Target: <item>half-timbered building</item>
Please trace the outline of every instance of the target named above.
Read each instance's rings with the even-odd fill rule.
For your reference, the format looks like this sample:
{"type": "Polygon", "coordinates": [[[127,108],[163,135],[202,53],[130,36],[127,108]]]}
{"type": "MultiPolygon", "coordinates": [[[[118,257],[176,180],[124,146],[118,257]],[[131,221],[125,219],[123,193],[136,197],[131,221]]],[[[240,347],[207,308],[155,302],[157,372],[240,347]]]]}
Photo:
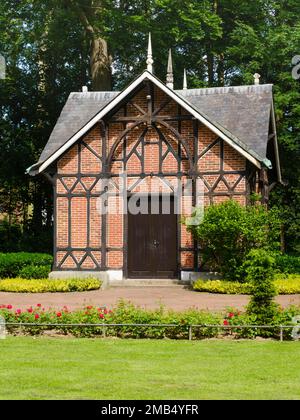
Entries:
{"type": "Polygon", "coordinates": [[[259,84],[258,74],[253,85],[217,88],[187,89],[185,76],[182,90],[174,90],[171,57],[168,66],[167,83],[162,82],[152,72],[151,44],[149,45],[147,69],[120,92],[77,92],[71,93],[38,162],[27,170],[31,175],[44,174],[53,183],[54,199],[54,275],[64,272],[70,274],[91,272],[101,275],[104,271],[111,280],[134,278],[168,278],[191,279],[201,266],[201,251],[181,221],[180,211],[174,211],[183,208],[176,195],[179,185],[190,183],[191,187],[192,206],[197,205],[196,184],[200,179],[203,187],[201,199],[205,206],[231,199],[248,206],[252,192],[260,192],[263,202],[267,203],[270,189],[281,180],[271,84],[259,84]],[[127,203],[133,195],[140,198],[147,197],[146,207],[150,209],[146,214],[131,212],[127,203]],[[169,212],[164,213],[160,204],[165,194],[169,196],[169,212]],[[147,203],[149,193],[155,198],[158,210],[153,212],[147,203]],[[113,201],[120,211],[105,211],[113,201]]]}

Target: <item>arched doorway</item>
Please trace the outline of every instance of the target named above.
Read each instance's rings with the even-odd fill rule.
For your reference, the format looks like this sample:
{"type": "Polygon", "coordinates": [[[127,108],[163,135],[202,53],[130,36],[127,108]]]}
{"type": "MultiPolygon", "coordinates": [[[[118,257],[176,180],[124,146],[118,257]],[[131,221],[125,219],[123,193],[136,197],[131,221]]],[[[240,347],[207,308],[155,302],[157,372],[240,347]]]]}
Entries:
{"type": "Polygon", "coordinates": [[[192,178],[193,162],[189,144],[173,126],[163,121],[157,120],[150,125],[144,122],[135,123],[124,129],[112,145],[109,151],[107,162],[107,169],[111,178],[116,178],[122,172],[126,179],[125,189],[122,193],[125,211],[123,217],[124,241],[124,276],[131,278],[177,278],[180,262],[180,234],[181,204],[178,192],[183,183],[192,178]]]}

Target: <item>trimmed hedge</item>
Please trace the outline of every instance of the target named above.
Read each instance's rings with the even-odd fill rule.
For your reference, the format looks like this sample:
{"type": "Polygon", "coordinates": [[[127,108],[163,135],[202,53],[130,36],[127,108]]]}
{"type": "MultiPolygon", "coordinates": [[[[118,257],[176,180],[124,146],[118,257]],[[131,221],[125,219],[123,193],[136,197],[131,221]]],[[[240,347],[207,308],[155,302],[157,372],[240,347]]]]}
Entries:
{"type": "Polygon", "coordinates": [[[38,266],[28,265],[30,266],[26,266],[21,270],[20,271],[18,277],[26,279],[38,279],[47,278],[51,270],[51,266],[38,266]]]}
{"type": "MultiPolygon", "coordinates": [[[[243,283],[227,281],[219,280],[205,280],[199,279],[193,283],[193,290],[200,292],[204,292],[222,294],[245,294],[250,295],[252,291],[253,286],[249,283],[243,283]]],[[[295,275],[291,275],[286,278],[279,278],[274,281],[275,286],[277,294],[296,294],[300,293],[300,276],[295,275]]]]}
{"type": "Polygon", "coordinates": [[[276,269],[282,273],[289,274],[300,274],[300,257],[296,256],[286,255],[277,254],[275,257],[276,265],[276,269]]]}
{"type": "Polygon", "coordinates": [[[99,289],[102,283],[101,280],[93,278],[77,279],[25,279],[18,278],[14,279],[4,279],[0,280],[0,291],[5,292],[33,293],[56,292],[68,292],[83,291],[94,290],[99,289]]]}
{"type": "Polygon", "coordinates": [[[25,273],[28,276],[29,270],[36,271],[36,267],[47,267],[47,271],[45,268],[43,271],[43,277],[46,277],[50,271],[53,258],[51,255],[46,254],[34,253],[29,253],[21,252],[19,253],[0,253],[0,278],[8,278],[21,277],[21,273],[24,268],[29,267],[25,273]]]}

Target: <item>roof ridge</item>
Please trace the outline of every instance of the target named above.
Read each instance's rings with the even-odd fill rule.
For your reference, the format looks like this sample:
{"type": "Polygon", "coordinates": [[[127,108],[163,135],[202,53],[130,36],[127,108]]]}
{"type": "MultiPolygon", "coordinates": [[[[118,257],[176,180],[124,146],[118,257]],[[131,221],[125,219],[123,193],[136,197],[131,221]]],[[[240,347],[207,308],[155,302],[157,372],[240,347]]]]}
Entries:
{"type": "Polygon", "coordinates": [[[200,88],[196,88],[184,90],[174,90],[184,96],[206,95],[215,94],[232,94],[230,93],[246,94],[266,92],[272,92],[273,84],[265,84],[261,85],[254,85],[232,86],[220,87],[200,88]]]}

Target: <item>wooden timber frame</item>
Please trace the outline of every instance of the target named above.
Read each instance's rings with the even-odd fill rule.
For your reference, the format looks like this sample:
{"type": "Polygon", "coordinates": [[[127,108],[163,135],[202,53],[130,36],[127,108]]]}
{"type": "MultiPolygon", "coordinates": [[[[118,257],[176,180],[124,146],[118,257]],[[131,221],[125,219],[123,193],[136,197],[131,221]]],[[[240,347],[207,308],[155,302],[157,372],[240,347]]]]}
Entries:
{"type": "MultiPolygon", "coordinates": [[[[163,179],[166,175],[180,180],[184,177],[192,180],[194,191],[197,179],[202,179],[207,190],[204,195],[208,197],[210,204],[216,196],[225,196],[230,197],[243,195],[248,204],[250,194],[256,191],[258,179],[260,179],[262,190],[266,191],[266,179],[262,179],[262,170],[258,178],[258,169],[248,161],[245,170],[224,170],[224,140],[218,137],[202,151],[198,152],[199,131],[200,121],[188,114],[183,114],[181,106],[177,104],[177,115],[160,114],[172,99],[168,99],[154,109],[155,90],[152,82],[145,81],[142,85],[135,89],[128,98],[119,104],[118,108],[107,114],[97,125],[102,143],[102,156],[99,155],[82,139],[77,142],[78,152],[78,170],[76,175],[66,173],[62,174],[58,173],[56,163],[47,169],[46,176],[52,182],[54,189],[54,257],[53,271],[73,271],[75,268],[63,268],[63,264],[68,257],[72,258],[77,270],[84,271],[105,271],[109,269],[106,256],[108,251],[123,251],[123,265],[113,269],[123,271],[126,278],[127,272],[127,258],[128,216],[124,213],[123,220],[123,247],[108,247],[107,242],[107,214],[101,214],[101,248],[90,246],[90,201],[92,197],[99,197],[107,191],[92,192],[93,187],[102,179],[110,179],[112,183],[119,174],[113,173],[111,169],[112,164],[117,161],[121,162],[125,171],[127,161],[134,153],[141,163],[141,171],[137,173],[127,173],[127,177],[139,177],[140,181],[148,177],[157,177],[163,179]],[[72,247],[71,228],[71,198],[85,196],[87,200],[87,246],[83,248],[72,247]],[[144,156],[145,138],[149,129],[154,130],[158,134],[159,157],[159,172],[145,172],[144,156]],[[68,201],[68,246],[58,246],[56,238],[57,226],[56,204],[59,197],[66,197],[68,201]],[[199,160],[216,145],[220,145],[220,169],[216,171],[198,171],[198,164],[199,160]],[[102,169],[101,173],[81,173],[81,149],[83,145],[101,161],[102,169]],[[193,126],[193,153],[181,132],[183,121],[191,121],[193,126]],[[123,124],[123,130],[109,150],[108,146],[109,142],[108,136],[109,126],[113,123],[119,123],[123,124]],[[146,86],[148,92],[147,97],[147,112],[132,101],[135,94],[146,86]],[[128,136],[135,127],[143,127],[142,132],[131,151],[127,154],[126,149],[126,144],[128,136]],[[178,162],[178,171],[163,173],[163,163],[170,152],[178,162]],[[69,187],[64,182],[63,177],[77,177],[76,185],[80,182],[84,189],[84,194],[73,192],[75,185],[69,187]],[[140,115],[136,117],[127,115],[127,106],[128,102],[139,111],[140,115]],[[161,128],[171,133],[177,141],[177,151],[172,145],[161,128]],[[89,189],[81,181],[83,177],[96,178],[93,184],[89,189]],[[218,183],[222,180],[228,189],[227,193],[215,191],[218,183]],[[234,191],[242,179],[246,179],[246,187],[245,192],[234,191]],[[89,256],[96,267],[86,269],[81,266],[89,256]],[[217,175],[216,181],[211,186],[205,179],[205,175],[217,175]],[[237,181],[230,186],[226,179],[226,175],[237,175],[237,181]],[[64,186],[67,193],[58,193],[56,187],[58,179],[64,186]],[[73,254],[74,250],[85,252],[79,262],[73,254]],[[58,252],[66,252],[60,263],[56,264],[56,256],[58,252]],[[93,251],[101,252],[101,264],[93,255],[93,251]],[[122,145],[121,157],[115,158],[115,152],[122,145]],[[187,162],[188,170],[182,171],[182,161],[187,162]],[[119,109],[123,109],[123,116],[114,116],[119,109]],[[167,145],[167,150],[163,153],[163,144],[167,145]],[[140,144],[142,148],[142,154],[137,149],[140,144]],[[177,124],[177,129],[172,126],[173,121],[177,124]]],[[[192,248],[181,246],[181,236],[180,220],[178,216],[177,229],[177,250],[178,272],[192,270],[180,267],[180,260],[181,252],[185,251],[194,253],[194,264],[193,271],[199,271],[199,257],[201,250],[195,240],[192,248]]],[[[195,205],[195,196],[193,196],[193,204],[195,205]]]]}

